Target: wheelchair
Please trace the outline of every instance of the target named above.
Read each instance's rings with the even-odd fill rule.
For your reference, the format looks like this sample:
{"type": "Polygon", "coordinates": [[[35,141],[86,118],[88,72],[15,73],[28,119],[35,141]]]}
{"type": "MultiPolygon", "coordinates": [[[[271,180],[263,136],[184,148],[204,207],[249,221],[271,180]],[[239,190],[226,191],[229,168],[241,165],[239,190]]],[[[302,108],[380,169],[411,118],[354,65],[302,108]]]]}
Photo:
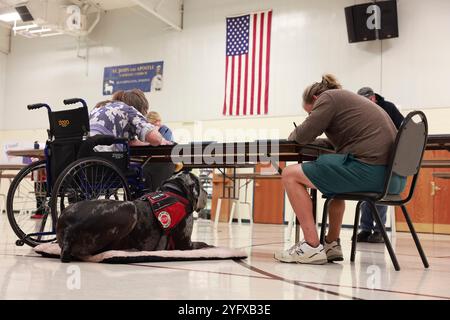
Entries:
{"type": "Polygon", "coordinates": [[[29,110],[47,108],[50,127],[44,153],[46,159],[34,162],[20,171],[10,185],[7,197],[7,214],[10,225],[18,238],[15,245],[20,246],[26,244],[33,247],[43,243],[56,241],[56,223],[59,216],[64,209],[71,204],[79,201],[99,199],[111,199],[124,201],[136,199],[146,193],[145,182],[141,164],[130,163],[128,139],[102,135],[90,137],[89,115],[87,104],[83,99],[76,98],[64,100],[65,105],[83,104],[79,108],[55,112],[46,104],[36,104],[27,106],[29,110]],[[100,146],[116,146],[120,151],[109,152],[96,151],[100,146]],[[38,219],[31,219],[37,215],[38,219]]]}

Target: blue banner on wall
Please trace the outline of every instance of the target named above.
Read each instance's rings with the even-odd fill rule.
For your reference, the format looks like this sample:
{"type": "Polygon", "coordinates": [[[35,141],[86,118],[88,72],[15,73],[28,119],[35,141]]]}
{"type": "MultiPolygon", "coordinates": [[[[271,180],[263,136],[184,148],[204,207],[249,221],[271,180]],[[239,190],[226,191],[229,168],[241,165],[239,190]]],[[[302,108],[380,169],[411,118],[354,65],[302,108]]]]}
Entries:
{"type": "Polygon", "coordinates": [[[164,61],[155,62],[131,65],[127,65],[110,67],[106,67],[104,70],[103,91],[103,95],[111,95],[118,91],[124,90],[139,89],[145,92],[161,91],[163,86],[163,71],[164,61]]]}

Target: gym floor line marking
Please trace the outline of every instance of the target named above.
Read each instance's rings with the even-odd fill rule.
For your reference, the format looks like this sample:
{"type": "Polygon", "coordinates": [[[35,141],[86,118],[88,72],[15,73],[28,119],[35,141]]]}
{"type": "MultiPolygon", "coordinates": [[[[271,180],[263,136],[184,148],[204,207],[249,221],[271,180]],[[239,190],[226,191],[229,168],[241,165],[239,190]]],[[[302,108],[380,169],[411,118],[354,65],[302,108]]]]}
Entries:
{"type": "Polygon", "coordinates": [[[189,271],[207,273],[217,274],[222,275],[226,275],[244,277],[261,279],[266,280],[272,280],[274,279],[270,277],[260,276],[249,275],[241,274],[229,273],[217,271],[200,270],[196,269],[189,269],[173,267],[163,266],[156,266],[152,265],[138,264],[134,263],[132,264],[127,264],[129,265],[142,267],[151,268],[168,269],[180,271],[189,271]]]}
{"type": "Polygon", "coordinates": [[[232,260],[243,267],[258,273],[269,277],[273,279],[274,280],[282,281],[288,283],[308,289],[328,294],[353,300],[364,300],[364,299],[332,291],[315,287],[304,283],[300,281],[292,280],[287,279],[270,273],[263,270],[250,265],[240,260],[232,260]]]}
{"type": "Polygon", "coordinates": [[[308,284],[320,285],[346,288],[353,289],[373,291],[382,292],[402,294],[406,295],[421,296],[425,297],[442,299],[446,300],[450,300],[450,297],[441,296],[408,292],[399,291],[383,289],[372,289],[364,287],[344,285],[326,283],[318,282],[313,282],[296,280],[292,280],[286,279],[280,276],[274,275],[270,273],[257,268],[246,264],[246,266],[239,262],[235,261],[237,263],[244,266],[244,267],[253,269],[253,271],[269,276],[271,275],[284,281],[285,280],[288,282],[294,281],[299,283],[308,284]]]}
{"type": "MultiPolygon", "coordinates": [[[[208,273],[218,274],[225,275],[246,277],[267,280],[275,280],[289,282],[297,285],[306,284],[322,285],[327,286],[340,287],[352,289],[365,290],[380,292],[392,293],[433,298],[448,300],[450,300],[450,297],[434,295],[414,293],[410,292],[399,291],[383,289],[371,289],[363,287],[355,286],[341,285],[326,283],[303,281],[291,280],[287,279],[274,275],[252,266],[248,265],[244,267],[261,274],[266,276],[260,276],[244,275],[229,273],[212,271],[180,268],[161,266],[155,266],[139,264],[125,264],[130,265],[150,268],[171,269],[181,271],[190,271],[208,273]]],[[[2,256],[22,257],[31,258],[45,258],[45,257],[30,255],[6,254],[0,254],[2,256]]],[[[327,293],[332,294],[335,292],[330,292],[323,289],[313,287],[308,289],[318,290],[327,293]]],[[[334,293],[341,296],[346,296],[341,294],[334,293]]],[[[236,262],[238,261],[232,260],[241,265],[243,264],[236,262]]],[[[358,298],[350,297],[353,299],[360,299],[358,298]]]]}

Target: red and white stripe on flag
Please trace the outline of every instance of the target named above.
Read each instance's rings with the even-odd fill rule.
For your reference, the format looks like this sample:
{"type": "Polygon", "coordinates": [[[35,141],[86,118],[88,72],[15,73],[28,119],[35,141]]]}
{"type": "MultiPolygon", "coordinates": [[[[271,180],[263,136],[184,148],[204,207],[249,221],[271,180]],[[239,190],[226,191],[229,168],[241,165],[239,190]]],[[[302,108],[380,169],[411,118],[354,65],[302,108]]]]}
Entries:
{"type": "Polygon", "coordinates": [[[229,116],[266,115],[269,111],[269,90],[270,68],[271,35],[272,19],[272,10],[262,12],[227,18],[226,57],[225,88],[225,96],[223,110],[223,115],[229,116]]]}

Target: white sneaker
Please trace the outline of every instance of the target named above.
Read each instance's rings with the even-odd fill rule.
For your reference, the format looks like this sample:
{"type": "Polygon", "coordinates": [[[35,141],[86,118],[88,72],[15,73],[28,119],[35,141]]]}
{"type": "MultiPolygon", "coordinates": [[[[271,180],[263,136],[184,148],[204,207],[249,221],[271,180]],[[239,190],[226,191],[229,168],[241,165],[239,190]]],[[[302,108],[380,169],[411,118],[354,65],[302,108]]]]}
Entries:
{"type": "Polygon", "coordinates": [[[282,262],[289,263],[313,264],[320,265],[325,264],[328,262],[326,254],[324,248],[321,244],[316,248],[311,247],[306,241],[302,241],[294,246],[287,250],[275,253],[274,258],[282,262]]]}
{"type": "Polygon", "coordinates": [[[324,249],[329,263],[330,262],[342,261],[344,260],[342,250],[340,243],[340,239],[336,239],[338,240],[328,243],[325,239],[324,249]]]}

